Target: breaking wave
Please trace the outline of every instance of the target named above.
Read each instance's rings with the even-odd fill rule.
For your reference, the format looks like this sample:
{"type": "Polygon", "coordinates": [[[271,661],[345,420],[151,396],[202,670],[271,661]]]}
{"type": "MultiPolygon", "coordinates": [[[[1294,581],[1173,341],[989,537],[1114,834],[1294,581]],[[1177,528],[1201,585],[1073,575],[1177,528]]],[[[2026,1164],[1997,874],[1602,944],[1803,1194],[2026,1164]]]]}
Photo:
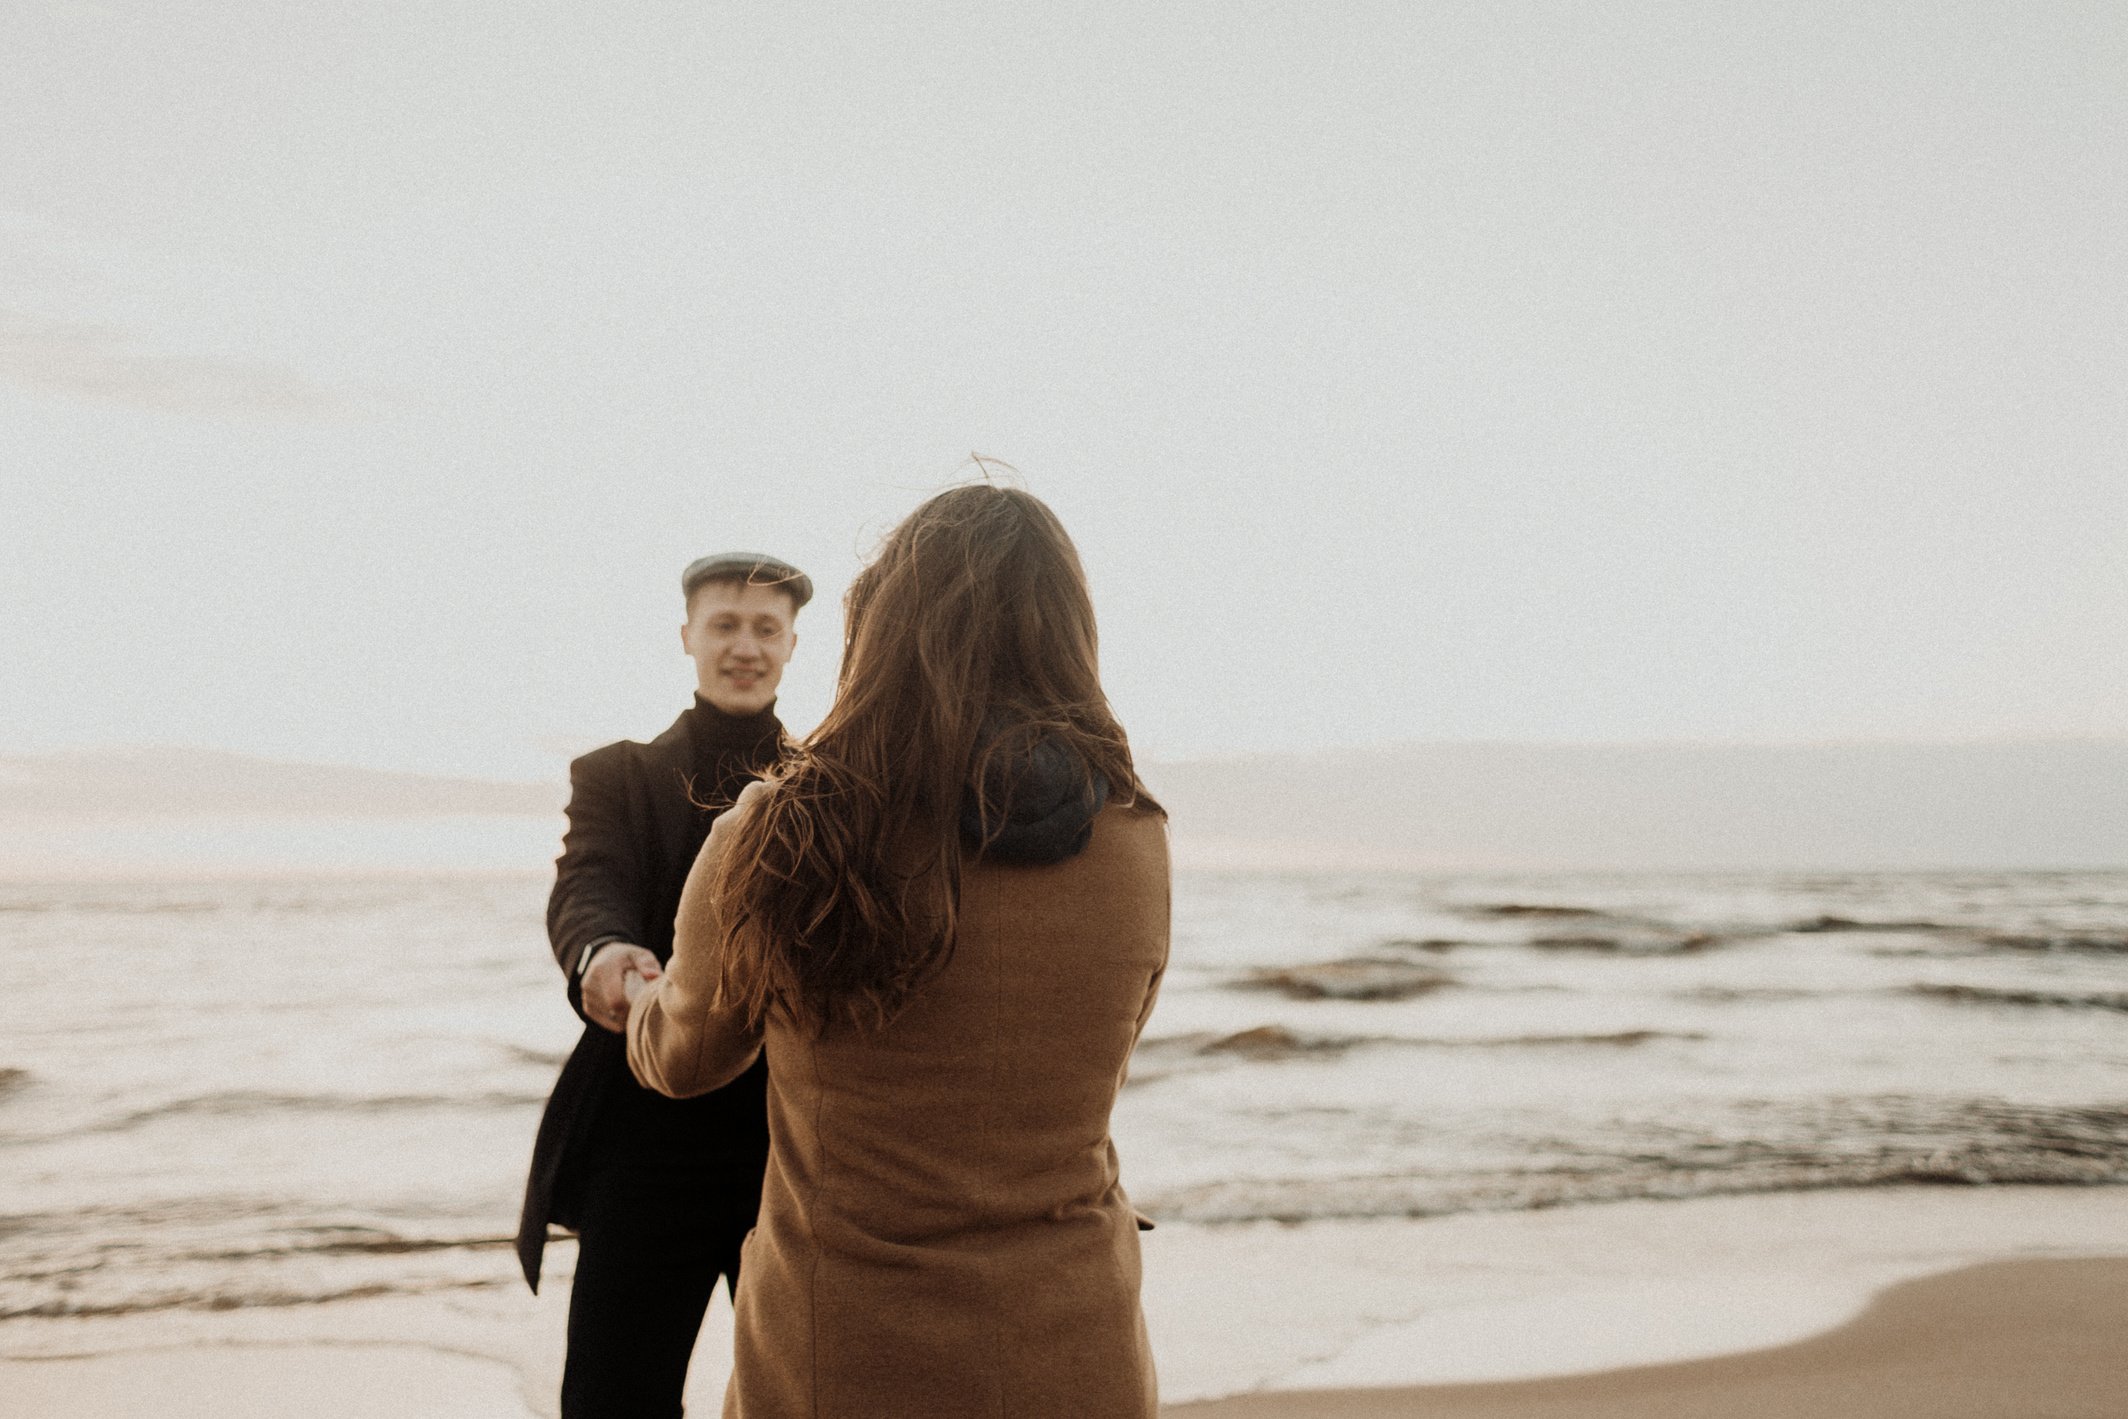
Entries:
{"type": "Polygon", "coordinates": [[[1959,984],[1919,983],[1909,987],[1912,993],[1932,998],[1970,1004],[2069,1009],[2090,1009],[2128,1013],[2128,992],[2091,992],[2087,993],[1995,988],[1959,984]]]}
{"type": "Polygon", "coordinates": [[[1615,1150],[1581,1147],[1523,1167],[1505,1166],[1323,1178],[1251,1178],[1223,1180],[1139,1197],[1139,1205],[1157,1219],[1214,1223],[1427,1217],[1474,1211],[1524,1210],[1586,1203],[1878,1186],[2033,1184],[2078,1186],[2128,1184],[2128,1108],[2043,1108],[1988,1101],[1947,1102],[1891,1099],[1853,1102],[1834,1110],[1772,1105],[1732,1121],[1742,1126],[1756,1112],[1769,1127],[1757,1135],[1741,1127],[1729,1135],[1657,1142],[1663,1130],[1618,1139],[1615,1150]]]}
{"type": "Polygon", "coordinates": [[[0,1134],[0,1146],[46,1142],[65,1137],[125,1133],[174,1117],[197,1116],[229,1117],[280,1114],[377,1114],[429,1110],[478,1111],[540,1107],[548,1095],[491,1090],[464,1094],[348,1096],[245,1091],[228,1091],[192,1096],[51,1132],[0,1134]]]}

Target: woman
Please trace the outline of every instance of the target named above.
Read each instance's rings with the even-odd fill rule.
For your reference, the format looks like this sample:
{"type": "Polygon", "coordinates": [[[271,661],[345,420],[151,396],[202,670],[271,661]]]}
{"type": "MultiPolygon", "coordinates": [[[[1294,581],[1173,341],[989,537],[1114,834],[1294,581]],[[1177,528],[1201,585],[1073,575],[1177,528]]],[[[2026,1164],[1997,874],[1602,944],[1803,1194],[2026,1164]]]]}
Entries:
{"type": "Polygon", "coordinates": [[[1048,507],[1022,491],[975,484],[936,495],[903,521],[851,587],[836,702],[818,731],[717,823],[684,889],[668,971],[635,1000],[628,1026],[628,1061],[643,1084],[678,1097],[717,1088],[766,1051],[772,1147],[759,1222],[744,1246],[727,1419],[1153,1418],[1155,1379],[1140,1308],[1137,1220],[1120,1185],[1108,1117],[1167,960],[1169,884],[1164,814],[1144,791],[1098,681],[1093,611],[1074,547],[1048,507]]]}

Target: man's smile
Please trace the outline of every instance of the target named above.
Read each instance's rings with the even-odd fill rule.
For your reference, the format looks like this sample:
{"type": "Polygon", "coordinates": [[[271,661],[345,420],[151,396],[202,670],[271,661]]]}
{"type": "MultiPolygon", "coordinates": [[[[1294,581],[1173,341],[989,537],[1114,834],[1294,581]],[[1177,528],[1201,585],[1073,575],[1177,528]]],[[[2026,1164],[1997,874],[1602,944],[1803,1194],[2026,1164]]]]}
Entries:
{"type": "Polygon", "coordinates": [[[796,608],[789,592],[780,586],[710,583],[690,593],[688,619],[681,631],[682,648],[696,664],[698,691],[713,707],[742,716],[757,714],[772,703],[796,639],[791,623],[796,608]]]}

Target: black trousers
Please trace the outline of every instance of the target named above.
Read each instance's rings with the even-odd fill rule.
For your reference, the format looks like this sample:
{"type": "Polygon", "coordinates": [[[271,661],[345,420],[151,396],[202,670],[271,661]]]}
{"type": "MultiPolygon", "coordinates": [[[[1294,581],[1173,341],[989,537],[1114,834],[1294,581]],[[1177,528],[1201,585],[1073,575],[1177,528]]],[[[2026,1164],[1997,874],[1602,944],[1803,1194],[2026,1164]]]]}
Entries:
{"type": "Polygon", "coordinates": [[[734,1188],[724,1179],[698,1169],[619,1161],[586,1179],[580,1215],[578,1260],[571,1292],[561,1406],[562,1419],[679,1419],[688,1364],[708,1304],[720,1277],[736,1296],[740,1245],[758,1210],[758,1188],[734,1188]]]}

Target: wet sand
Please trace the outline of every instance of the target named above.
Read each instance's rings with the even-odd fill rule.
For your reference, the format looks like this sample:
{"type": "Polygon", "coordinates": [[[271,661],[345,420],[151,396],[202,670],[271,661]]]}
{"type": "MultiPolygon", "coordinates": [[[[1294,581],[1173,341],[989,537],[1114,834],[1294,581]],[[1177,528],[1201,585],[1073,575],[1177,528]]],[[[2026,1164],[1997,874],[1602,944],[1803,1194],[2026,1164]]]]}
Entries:
{"type": "Polygon", "coordinates": [[[406,1346],[208,1345],[111,1355],[0,1363],[0,1415],[13,1419],[326,1419],[532,1419],[534,1411],[520,1398],[518,1376],[503,1363],[406,1346]]]}
{"type": "MultiPolygon", "coordinates": [[[[2128,1258],[2019,1260],[1986,1264],[1893,1286],[1849,1324],[1797,1343],[1723,1357],[1566,1377],[1497,1383],[1271,1393],[1167,1407],[1167,1419],[1770,1419],[2120,1419],[2128,1407],[2128,1258]]],[[[461,1419],[524,1419],[530,1412],[506,1369],[489,1361],[384,1347],[214,1347],[13,1364],[0,1369],[6,1413],[32,1419],[216,1416],[239,1419],[302,1413],[322,1419],[435,1414],[461,1419]]]]}
{"type": "MultiPolygon", "coordinates": [[[[1318,1419],[1410,1415],[1481,1419],[1805,1419],[2125,1419],[2128,1404],[2128,1188],[1947,1188],[1746,1196],[1394,1221],[1207,1228],[1174,1223],[1147,1235],[1147,1311],[1171,1419],[1318,1419]]],[[[535,1299],[507,1274],[487,1286],[279,1307],[161,1310],[128,1315],[13,1319],[0,1328],[0,1415],[10,1419],[362,1419],[440,1414],[456,1419],[551,1419],[555,1411],[572,1246],[555,1247],[553,1285],[535,1299]]],[[[717,1414],[729,1366],[730,1311],[720,1296],[705,1327],[687,1389],[690,1414],[717,1414]]]]}
{"type": "Polygon", "coordinates": [[[2120,1419],[2128,1413],[2128,1258],[2016,1260],[1986,1264],[1891,1286],[1849,1324],[1797,1343],[1730,1356],[1558,1378],[1498,1383],[1262,1394],[1168,1407],[1169,1419],[1652,1419],[2120,1419]]]}

